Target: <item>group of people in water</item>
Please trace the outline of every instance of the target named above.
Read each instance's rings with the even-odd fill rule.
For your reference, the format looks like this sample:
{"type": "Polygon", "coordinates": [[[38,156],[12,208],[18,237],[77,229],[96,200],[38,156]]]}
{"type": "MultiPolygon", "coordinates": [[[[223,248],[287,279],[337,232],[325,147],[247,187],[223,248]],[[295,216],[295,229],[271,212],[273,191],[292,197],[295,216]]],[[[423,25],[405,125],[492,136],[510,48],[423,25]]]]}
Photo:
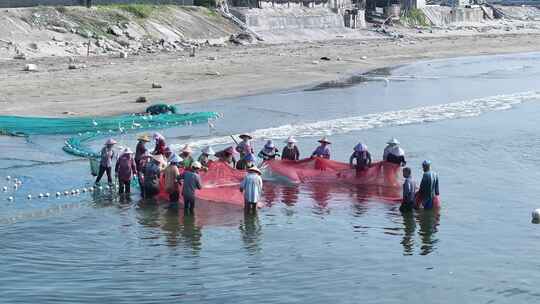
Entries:
{"type": "MultiPolygon", "coordinates": [[[[97,185],[106,173],[109,185],[113,182],[112,177],[113,161],[117,158],[114,168],[115,175],[118,180],[120,194],[129,194],[132,179],[137,178],[141,189],[141,195],[145,198],[153,198],[159,193],[163,178],[165,190],[169,196],[172,207],[177,207],[181,189],[185,208],[188,212],[195,208],[195,192],[203,188],[199,172],[209,170],[210,161],[214,158],[236,169],[246,171],[246,175],[238,189],[243,193],[246,210],[255,210],[261,196],[263,184],[261,176],[262,172],[256,165],[256,158],[252,142],[252,136],[248,134],[241,134],[239,143],[216,152],[209,146],[202,149],[199,157],[195,161],[192,148],[188,145],[183,146],[177,154],[166,144],[164,136],[159,133],[154,133],[152,139],[156,143],[152,152],[146,146],[151,140],[150,135],[143,135],[138,138],[138,143],[134,152],[128,147],[117,157],[113,147],[118,143],[113,139],[108,139],[100,152],[100,165],[96,181],[97,185]]],[[[410,168],[406,166],[405,153],[397,139],[391,138],[384,149],[383,160],[403,167],[403,199],[399,210],[406,212],[421,207],[428,209],[436,207],[439,191],[438,175],[431,170],[431,162],[426,160],[422,165],[424,173],[418,191],[416,183],[412,177],[410,168]]],[[[281,153],[272,140],[268,140],[257,155],[263,162],[280,158],[287,161],[300,161],[300,153],[296,139],[292,136],[287,139],[281,153]]],[[[372,157],[365,144],[359,142],[354,148],[349,160],[349,165],[359,173],[371,166],[372,157]]],[[[324,136],[310,156],[331,159],[330,141],[324,136]]]]}

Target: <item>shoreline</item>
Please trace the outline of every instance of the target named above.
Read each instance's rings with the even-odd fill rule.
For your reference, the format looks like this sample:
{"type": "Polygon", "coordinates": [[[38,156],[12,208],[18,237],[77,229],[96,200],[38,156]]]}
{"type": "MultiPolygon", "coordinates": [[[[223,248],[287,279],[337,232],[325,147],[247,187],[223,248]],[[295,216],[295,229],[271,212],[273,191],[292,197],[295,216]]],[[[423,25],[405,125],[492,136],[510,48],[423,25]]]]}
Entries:
{"type": "Polygon", "coordinates": [[[210,47],[201,49],[195,58],[187,54],[169,53],[137,56],[124,59],[107,57],[87,57],[74,59],[86,65],[84,69],[68,70],[69,57],[50,57],[24,61],[14,60],[0,61],[0,70],[6,71],[0,78],[3,86],[0,102],[3,106],[0,111],[1,115],[59,117],[88,116],[104,116],[140,112],[149,105],[158,101],[173,104],[195,103],[291,90],[307,89],[323,83],[344,80],[377,69],[409,64],[423,60],[446,59],[467,56],[490,55],[535,52],[540,51],[540,32],[528,33],[515,33],[459,35],[451,33],[430,36],[415,34],[407,35],[405,41],[386,38],[368,39],[349,39],[309,42],[296,42],[272,45],[263,44],[240,47],[210,47]],[[27,63],[36,63],[40,69],[36,72],[24,72],[20,69],[27,63]],[[139,96],[145,96],[150,102],[143,104],[134,103],[139,96]],[[162,84],[162,89],[152,89],[152,83],[162,84]],[[321,57],[329,57],[329,61],[321,60],[321,57]]]}

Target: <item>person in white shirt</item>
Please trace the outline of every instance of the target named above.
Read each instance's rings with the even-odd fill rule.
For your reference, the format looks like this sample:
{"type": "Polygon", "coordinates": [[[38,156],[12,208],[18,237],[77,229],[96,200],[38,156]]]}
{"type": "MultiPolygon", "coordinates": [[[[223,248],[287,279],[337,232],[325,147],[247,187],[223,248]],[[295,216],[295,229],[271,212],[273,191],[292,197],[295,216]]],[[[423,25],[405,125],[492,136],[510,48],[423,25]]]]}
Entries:
{"type": "Polygon", "coordinates": [[[406,163],[405,158],[405,154],[404,150],[400,147],[400,143],[399,142],[396,138],[393,138],[387,142],[387,145],[384,150],[383,156],[383,160],[391,163],[398,164],[405,167],[406,163]]]}
{"type": "Polygon", "coordinates": [[[243,180],[240,185],[240,191],[244,194],[245,210],[248,212],[256,212],[257,204],[259,202],[262,192],[263,182],[261,176],[261,172],[255,165],[247,169],[248,173],[243,180]]]}

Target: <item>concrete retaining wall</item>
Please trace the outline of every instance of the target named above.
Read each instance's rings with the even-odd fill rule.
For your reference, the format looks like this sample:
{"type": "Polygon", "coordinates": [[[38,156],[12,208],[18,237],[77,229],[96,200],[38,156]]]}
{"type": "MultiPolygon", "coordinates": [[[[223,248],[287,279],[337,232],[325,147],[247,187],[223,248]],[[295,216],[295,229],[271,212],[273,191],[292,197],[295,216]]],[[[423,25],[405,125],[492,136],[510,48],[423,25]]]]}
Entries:
{"type": "Polygon", "coordinates": [[[430,5],[422,8],[422,10],[428,19],[433,25],[438,26],[444,26],[449,25],[455,23],[474,23],[481,22],[483,19],[484,13],[481,8],[475,8],[455,7],[455,8],[443,6],[438,6],[430,5]]]}
{"type": "Polygon", "coordinates": [[[294,30],[297,29],[317,29],[340,28],[344,28],[344,19],[341,14],[337,14],[326,8],[303,8],[299,7],[297,8],[281,9],[277,8],[273,9],[269,8],[263,9],[240,9],[236,8],[231,10],[233,14],[246,23],[252,29],[256,31],[294,30]]]}
{"type": "MultiPolygon", "coordinates": [[[[0,0],[0,8],[32,7],[33,6],[72,6],[85,5],[87,0],[0,0]]],[[[122,4],[137,3],[160,4],[165,4],[188,5],[193,5],[193,0],[92,0],[92,5],[111,4],[122,4]]]]}

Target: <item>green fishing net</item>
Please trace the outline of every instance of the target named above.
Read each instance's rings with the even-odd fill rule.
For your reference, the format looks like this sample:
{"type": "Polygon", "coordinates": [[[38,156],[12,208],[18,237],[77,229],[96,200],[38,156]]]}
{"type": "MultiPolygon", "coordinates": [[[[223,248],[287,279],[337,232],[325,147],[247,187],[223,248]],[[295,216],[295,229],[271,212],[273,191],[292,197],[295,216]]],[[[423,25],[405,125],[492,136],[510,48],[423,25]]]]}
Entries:
{"type": "Polygon", "coordinates": [[[95,158],[99,155],[85,146],[85,142],[101,137],[112,136],[119,133],[125,133],[151,129],[158,129],[176,126],[187,125],[198,123],[204,123],[217,118],[219,115],[215,112],[195,112],[193,113],[150,115],[145,115],[135,114],[96,118],[81,117],[75,118],[52,118],[32,117],[0,116],[0,133],[13,136],[46,135],[74,135],[66,140],[63,150],[68,153],[77,156],[91,158],[95,158]]]}

